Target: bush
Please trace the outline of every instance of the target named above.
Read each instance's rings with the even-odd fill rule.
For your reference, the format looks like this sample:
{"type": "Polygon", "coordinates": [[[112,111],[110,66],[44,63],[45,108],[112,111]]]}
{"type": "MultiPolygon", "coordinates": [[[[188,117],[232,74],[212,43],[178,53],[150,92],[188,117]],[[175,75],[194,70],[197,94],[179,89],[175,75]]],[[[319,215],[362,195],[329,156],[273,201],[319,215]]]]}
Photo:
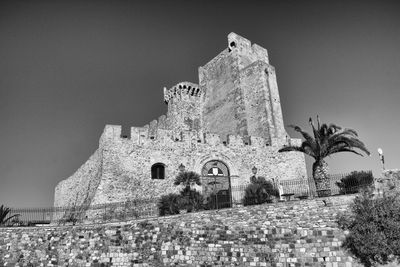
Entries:
{"type": "Polygon", "coordinates": [[[374,198],[371,190],[363,190],[361,194],[355,198],[354,202],[351,207],[351,213],[338,216],[338,223],[341,228],[349,232],[343,245],[366,266],[375,266],[377,263],[382,264],[386,264],[395,260],[400,260],[400,195],[398,192],[393,194],[386,194],[382,197],[378,198],[374,198]]]}
{"type": "Polygon", "coordinates": [[[204,198],[200,193],[195,190],[185,191],[187,190],[182,190],[180,194],[170,194],[162,196],[158,204],[159,214],[160,216],[169,215],[179,214],[179,210],[186,210],[187,212],[198,211],[204,209],[204,198]]]}
{"type": "Polygon", "coordinates": [[[279,192],[271,182],[267,181],[266,181],[264,177],[260,177],[256,178],[255,177],[251,179],[251,184],[248,185],[245,190],[245,195],[243,199],[243,206],[261,204],[267,202],[271,202],[273,197],[277,197],[279,196],[279,192]]]}
{"type": "Polygon", "coordinates": [[[370,185],[373,184],[374,178],[372,174],[372,172],[360,171],[353,171],[348,175],[340,180],[340,182],[336,182],[337,185],[340,189],[340,194],[358,193],[360,190],[362,188],[370,185]]]}
{"type": "Polygon", "coordinates": [[[179,206],[179,209],[185,209],[188,211],[186,212],[198,211],[204,209],[204,199],[203,197],[198,191],[194,190],[186,191],[185,189],[181,191],[179,206]]]}
{"type": "Polygon", "coordinates": [[[204,199],[202,195],[191,187],[197,185],[201,185],[200,175],[194,172],[190,171],[186,171],[179,173],[177,177],[175,178],[174,185],[180,185],[184,187],[179,194],[170,194],[162,196],[159,202],[158,206],[159,210],[159,214],[162,216],[166,215],[179,214],[179,210],[183,210],[184,208],[188,212],[196,211],[204,209],[204,199]]]}
{"type": "Polygon", "coordinates": [[[170,215],[179,214],[179,207],[180,195],[171,193],[172,194],[165,195],[161,197],[158,204],[159,214],[161,216],[170,215]]]}

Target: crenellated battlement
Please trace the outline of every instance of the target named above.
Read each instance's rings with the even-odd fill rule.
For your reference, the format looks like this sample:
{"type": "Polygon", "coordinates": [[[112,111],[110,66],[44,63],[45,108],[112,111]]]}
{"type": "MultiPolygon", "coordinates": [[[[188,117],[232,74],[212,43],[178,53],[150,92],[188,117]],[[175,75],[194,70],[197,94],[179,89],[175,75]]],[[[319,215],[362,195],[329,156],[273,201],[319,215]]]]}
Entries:
{"type": "Polygon", "coordinates": [[[165,103],[167,103],[173,98],[179,97],[181,100],[183,96],[196,97],[200,97],[202,93],[202,91],[199,86],[199,85],[189,82],[181,82],[176,85],[172,87],[169,89],[164,88],[164,99],[165,103]]]}
{"type": "MultiPolygon", "coordinates": [[[[143,127],[130,127],[131,133],[130,138],[121,136],[121,125],[106,125],[101,138],[101,142],[109,142],[122,141],[131,142],[136,145],[143,146],[152,146],[157,145],[168,146],[172,146],[181,144],[191,146],[203,145],[216,146],[221,145],[231,147],[245,147],[247,146],[255,148],[271,147],[269,146],[280,147],[288,144],[274,142],[272,146],[268,140],[262,137],[250,136],[231,135],[223,136],[213,133],[201,133],[197,131],[183,131],[177,135],[173,130],[169,130],[156,127],[152,128],[147,125],[143,127]]],[[[298,145],[302,144],[300,139],[287,138],[286,143],[293,145],[298,145]]]]}

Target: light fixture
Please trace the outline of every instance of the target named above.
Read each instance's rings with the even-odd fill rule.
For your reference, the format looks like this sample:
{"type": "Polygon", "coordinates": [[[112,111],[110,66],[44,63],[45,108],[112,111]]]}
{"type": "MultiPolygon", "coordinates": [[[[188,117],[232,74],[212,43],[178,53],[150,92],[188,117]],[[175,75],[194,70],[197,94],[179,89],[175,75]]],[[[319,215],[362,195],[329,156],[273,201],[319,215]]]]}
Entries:
{"type": "Polygon", "coordinates": [[[257,172],[258,169],[254,166],[252,169],[252,174],[253,172],[254,176],[258,173],[257,172]]]}
{"type": "Polygon", "coordinates": [[[185,165],[184,165],[181,163],[178,168],[180,172],[184,172],[185,170],[185,165]]]}

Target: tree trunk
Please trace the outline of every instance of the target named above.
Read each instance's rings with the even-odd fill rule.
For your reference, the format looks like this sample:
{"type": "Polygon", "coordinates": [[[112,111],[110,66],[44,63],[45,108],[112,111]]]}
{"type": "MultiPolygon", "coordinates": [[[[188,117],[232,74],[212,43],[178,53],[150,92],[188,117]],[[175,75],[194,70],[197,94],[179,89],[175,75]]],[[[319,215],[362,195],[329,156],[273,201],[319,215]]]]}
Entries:
{"type": "Polygon", "coordinates": [[[320,161],[315,161],[313,165],[313,176],[315,184],[318,197],[330,196],[331,192],[330,179],[327,172],[327,163],[323,160],[318,160],[320,161]]]}

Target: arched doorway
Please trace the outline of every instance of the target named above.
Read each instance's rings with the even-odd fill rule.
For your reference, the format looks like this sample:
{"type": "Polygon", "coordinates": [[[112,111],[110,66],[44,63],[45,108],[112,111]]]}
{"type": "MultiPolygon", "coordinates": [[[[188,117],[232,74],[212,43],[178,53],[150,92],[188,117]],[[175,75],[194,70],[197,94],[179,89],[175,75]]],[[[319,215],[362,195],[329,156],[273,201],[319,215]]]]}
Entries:
{"type": "Polygon", "coordinates": [[[232,205],[231,185],[229,169],[224,163],[218,160],[211,160],[204,165],[202,169],[202,180],[203,194],[207,199],[209,207],[213,209],[226,208],[231,207],[232,205]]]}

